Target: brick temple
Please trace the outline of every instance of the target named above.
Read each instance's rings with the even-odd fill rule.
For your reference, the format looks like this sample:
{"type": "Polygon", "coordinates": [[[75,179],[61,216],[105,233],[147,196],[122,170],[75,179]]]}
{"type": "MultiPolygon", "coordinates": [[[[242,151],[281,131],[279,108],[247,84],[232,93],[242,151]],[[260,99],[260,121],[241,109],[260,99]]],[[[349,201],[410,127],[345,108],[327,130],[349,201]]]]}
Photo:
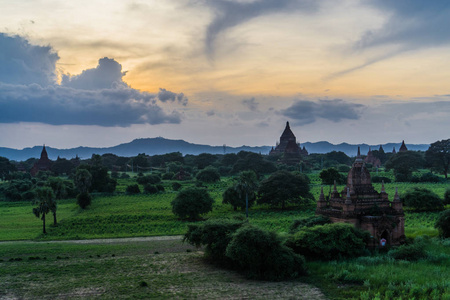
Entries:
{"type": "Polygon", "coordinates": [[[269,155],[282,155],[280,162],[291,164],[300,163],[302,156],[307,156],[308,152],[305,147],[301,148],[299,143],[297,143],[295,136],[290,128],[289,122],[286,122],[286,126],[280,138],[280,143],[277,142],[275,148],[272,147],[271,152],[270,150],[269,155]]]}
{"type": "Polygon", "coordinates": [[[44,144],[41,154],[40,158],[33,166],[30,171],[31,175],[34,176],[40,171],[49,171],[51,170],[52,162],[48,157],[48,155],[44,144]]]}
{"type": "Polygon", "coordinates": [[[360,154],[360,150],[358,147],[358,154],[348,174],[346,187],[340,192],[337,192],[336,183],[328,201],[326,200],[322,190],[317,205],[316,214],[327,216],[334,222],[340,222],[352,224],[358,228],[369,231],[372,238],[368,246],[373,247],[380,245],[380,241],[384,239],[387,245],[391,245],[395,246],[404,243],[405,239],[404,228],[404,215],[401,201],[398,194],[397,188],[393,201],[389,201],[383,182],[381,192],[377,192],[372,185],[370,175],[360,154]]]}

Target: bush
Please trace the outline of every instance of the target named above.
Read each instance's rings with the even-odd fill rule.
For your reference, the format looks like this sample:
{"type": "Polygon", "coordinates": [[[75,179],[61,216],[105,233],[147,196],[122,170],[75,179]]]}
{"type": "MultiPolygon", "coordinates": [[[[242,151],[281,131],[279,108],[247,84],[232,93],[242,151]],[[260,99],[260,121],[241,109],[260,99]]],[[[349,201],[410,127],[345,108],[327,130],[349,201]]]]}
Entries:
{"type": "Polygon", "coordinates": [[[197,176],[196,174],[196,179],[202,182],[209,183],[213,183],[219,181],[220,181],[220,175],[217,169],[212,167],[208,167],[198,172],[197,176]]]}
{"type": "Polygon", "coordinates": [[[384,181],[384,183],[391,183],[391,179],[387,177],[379,176],[375,176],[373,177],[372,178],[372,182],[375,183],[380,183],[384,181]]]}
{"type": "Polygon", "coordinates": [[[205,250],[205,254],[212,259],[213,262],[218,263],[230,263],[230,259],[227,258],[225,254],[228,244],[231,240],[233,233],[243,225],[243,221],[222,219],[217,220],[208,220],[201,224],[188,224],[188,230],[183,239],[183,241],[187,241],[188,243],[197,247],[206,246],[205,250]]]}
{"type": "Polygon", "coordinates": [[[156,184],[160,182],[161,182],[161,178],[159,176],[153,175],[148,175],[144,176],[140,176],[137,178],[137,182],[142,185],[149,184],[156,184]]]}
{"type": "Polygon", "coordinates": [[[154,194],[158,193],[158,189],[155,185],[149,184],[145,184],[144,188],[144,192],[150,194],[154,194]]]}
{"type": "Polygon", "coordinates": [[[404,205],[411,208],[415,210],[422,211],[439,210],[443,209],[443,201],[439,197],[439,196],[430,190],[425,188],[420,187],[416,187],[411,190],[407,191],[405,195],[402,197],[404,205]]]}
{"type": "Polygon", "coordinates": [[[270,232],[248,225],[239,229],[234,233],[232,238],[226,249],[226,256],[233,260],[237,265],[248,277],[269,280],[280,280],[297,277],[305,272],[305,262],[304,257],[296,254],[290,249],[282,244],[281,240],[275,232],[270,232]]]}
{"type": "Polygon", "coordinates": [[[91,196],[88,192],[84,192],[77,195],[77,204],[83,209],[84,209],[91,204],[92,197],[91,196]]]}
{"type": "Polygon", "coordinates": [[[322,180],[322,184],[327,185],[332,185],[336,181],[337,184],[342,184],[346,182],[346,177],[338,172],[338,170],[334,168],[327,168],[329,169],[322,170],[319,175],[320,179],[322,180]]]}
{"type": "Polygon", "coordinates": [[[162,179],[165,180],[172,180],[172,179],[174,175],[174,173],[172,172],[167,172],[166,174],[165,172],[162,176],[162,179]]]}
{"type": "Polygon", "coordinates": [[[165,190],[164,186],[160,184],[157,184],[156,187],[159,193],[160,192],[164,192],[165,190]]]}
{"type": "Polygon", "coordinates": [[[356,257],[365,253],[365,246],[370,237],[369,233],[356,228],[350,224],[340,223],[334,223],[332,224],[319,225],[309,228],[305,228],[295,234],[288,240],[287,245],[292,248],[295,252],[310,258],[328,260],[337,259],[343,257],[356,257]]]}
{"type": "Polygon", "coordinates": [[[128,179],[131,177],[126,173],[125,172],[121,174],[120,177],[120,178],[124,179],[128,179]]]}
{"type": "Polygon", "coordinates": [[[318,225],[323,225],[331,223],[331,221],[329,217],[323,216],[313,216],[315,217],[311,217],[294,220],[290,227],[289,231],[292,235],[293,234],[303,229],[304,228],[312,227],[318,225]]]}
{"type": "Polygon", "coordinates": [[[176,197],[171,203],[173,213],[182,219],[187,219],[193,221],[200,219],[200,215],[212,211],[212,206],[214,201],[205,189],[193,187],[180,191],[176,197]]]}
{"type": "Polygon", "coordinates": [[[438,217],[435,224],[435,228],[438,229],[439,233],[439,235],[443,238],[450,238],[450,210],[446,210],[442,212],[441,212],[438,217]]]}
{"type": "Polygon", "coordinates": [[[424,174],[419,177],[417,176],[413,176],[411,179],[412,182],[416,183],[423,182],[440,183],[445,182],[445,179],[434,174],[430,172],[424,174]]]}
{"type": "Polygon", "coordinates": [[[450,203],[450,189],[446,190],[444,197],[443,204],[445,205],[449,205],[450,203]]]}
{"type": "Polygon", "coordinates": [[[178,191],[182,186],[180,183],[176,182],[172,183],[172,188],[174,191],[178,191]]]}
{"type": "Polygon", "coordinates": [[[416,261],[418,260],[427,258],[427,253],[425,250],[425,244],[420,242],[415,242],[415,243],[407,245],[408,244],[403,245],[391,250],[388,252],[388,256],[394,259],[399,260],[416,261]]]}
{"type": "Polygon", "coordinates": [[[138,185],[139,184],[134,184],[132,185],[128,185],[126,189],[126,193],[129,194],[138,194],[140,193],[140,189],[138,185]]]}

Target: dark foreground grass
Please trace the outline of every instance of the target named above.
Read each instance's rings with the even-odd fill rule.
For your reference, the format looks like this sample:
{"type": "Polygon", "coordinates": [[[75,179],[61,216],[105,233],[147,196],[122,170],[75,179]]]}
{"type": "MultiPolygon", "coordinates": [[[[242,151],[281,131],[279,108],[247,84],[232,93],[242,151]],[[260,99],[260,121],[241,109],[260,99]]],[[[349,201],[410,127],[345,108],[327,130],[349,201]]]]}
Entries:
{"type": "Polygon", "coordinates": [[[250,281],[235,272],[216,268],[206,263],[203,253],[177,240],[156,240],[144,242],[132,242],[122,243],[117,240],[113,243],[101,244],[81,244],[69,242],[16,242],[0,243],[0,299],[93,299],[97,298],[110,299],[128,299],[132,298],[151,299],[311,299],[324,299],[323,295],[317,288],[299,281],[275,282],[250,281]]]}
{"type": "Polygon", "coordinates": [[[394,260],[384,253],[373,256],[361,257],[355,259],[326,262],[317,261],[308,263],[310,273],[309,282],[313,282],[321,288],[328,297],[336,299],[450,299],[450,240],[427,239],[427,252],[428,258],[413,262],[402,260],[394,260]]]}

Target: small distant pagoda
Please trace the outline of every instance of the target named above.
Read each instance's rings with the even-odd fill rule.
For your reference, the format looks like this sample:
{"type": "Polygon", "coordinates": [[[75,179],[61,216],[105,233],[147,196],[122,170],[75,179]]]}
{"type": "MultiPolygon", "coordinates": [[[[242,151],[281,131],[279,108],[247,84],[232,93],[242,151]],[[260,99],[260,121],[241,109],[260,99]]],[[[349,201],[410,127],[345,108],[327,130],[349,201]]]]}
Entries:
{"type": "Polygon", "coordinates": [[[283,163],[292,164],[299,163],[302,156],[307,156],[308,152],[305,147],[301,148],[299,143],[297,143],[296,138],[290,128],[289,122],[286,122],[286,126],[280,138],[280,143],[277,142],[275,148],[272,147],[271,152],[270,150],[269,155],[283,155],[281,160],[283,163]]]}
{"type": "Polygon", "coordinates": [[[329,200],[326,200],[322,190],[319,199],[317,203],[316,214],[327,216],[334,222],[350,223],[356,227],[370,232],[372,238],[369,247],[377,247],[384,238],[387,245],[399,245],[405,242],[404,225],[404,215],[401,201],[396,188],[394,199],[390,203],[383,182],[381,192],[377,192],[372,185],[370,174],[366,167],[364,162],[361,157],[359,146],[358,148],[358,154],[348,174],[347,183],[346,187],[340,192],[338,192],[335,184],[329,200]]]}
{"type": "Polygon", "coordinates": [[[404,152],[408,151],[408,150],[405,144],[404,140],[403,140],[401,145],[399,149],[399,152],[404,152]]]}
{"type": "Polygon", "coordinates": [[[51,170],[52,162],[48,157],[48,155],[44,144],[41,154],[40,158],[33,166],[30,171],[30,173],[32,176],[36,176],[36,174],[40,171],[49,171],[51,170]]]}
{"type": "MultiPolygon", "coordinates": [[[[367,155],[364,160],[365,163],[371,164],[375,167],[379,167],[381,166],[381,162],[380,159],[374,156],[372,151],[370,147],[369,146],[369,150],[367,154],[367,155]]],[[[382,150],[381,146],[380,147],[382,150]]]]}

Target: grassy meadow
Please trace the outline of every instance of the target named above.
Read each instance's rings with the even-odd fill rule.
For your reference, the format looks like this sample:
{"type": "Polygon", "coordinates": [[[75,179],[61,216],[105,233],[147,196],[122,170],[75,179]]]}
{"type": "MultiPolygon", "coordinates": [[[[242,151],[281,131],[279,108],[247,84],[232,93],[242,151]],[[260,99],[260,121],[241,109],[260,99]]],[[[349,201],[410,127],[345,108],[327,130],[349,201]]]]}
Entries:
{"type": "MultiPolygon", "coordinates": [[[[188,223],[177,219],[172,213],[170,203],[178,193],[172,190],[171,181],[164,181],[165,192],[152,195],[143,194],[129,195],[124,194],[127,185],[135,183],[134,179],[119,179],[118,192],[112,195],[94,195],[91,206],[84,210],[80,209],[72,199],[58,201],[58,226],[52,226],[53,219],[51,214],[47,215],[47,235],[42,235],[42,221],[32,214],[32,204],[28,202],[0,202],[0,260],[0,298],[130,298],[241,298],[264,299],[270,298],[339,299],[450,299],[450,242],[438,240],[434,224],[439,212],[405,212],[405,229],[407,237],[411,239],[419,237],[427,241],[427,258],[414,262],[392,260],[384,253],[372,253],[360,258],[328,262],[314,261],[308,262],[309,275],[294,281],[268,283],[248,280],[237,273],[217,268],[205,262],[201,250],[182,243],[178,236],[186,232],[188,223]],[[173,239],[122,243],[120,239],[106,243],[82,243],[86,239],[164,236],[174,236],[173,239]]],[[[285,234],[293,220],[314,215],[316,207],[293,207],[283,211],[262,205],[256,205],[249,210],[249,222],[263,228],[285,234]]],[[[212,212],[204,215],[205,219],[227,217],[245,217],[244,211],[233,211],[231,206],[222,204],[222,194],[232,183],[232,178],[226,177],[218,183],[205,185],[215,201],[212,212]]],[[[421,186],[431,189],[441,197],[449,187],[448,183],[387,183],[384,187],[392,200],[397,186],[400,195],[412,187],[421,186]]],[[[318,197],[322,186],[317,172],[310,175],[313,196],[318,197]]],[[[193,186],[195,181],[183,182],[183,186],[193,186]]],[[[331,187],[323,186],[326,195],[331,187]]],[[[380,190],[381,184],[375,183],[375,189],[380,190]]],[[[378,176],[392,176],[389,172],[378,176]]]]}

